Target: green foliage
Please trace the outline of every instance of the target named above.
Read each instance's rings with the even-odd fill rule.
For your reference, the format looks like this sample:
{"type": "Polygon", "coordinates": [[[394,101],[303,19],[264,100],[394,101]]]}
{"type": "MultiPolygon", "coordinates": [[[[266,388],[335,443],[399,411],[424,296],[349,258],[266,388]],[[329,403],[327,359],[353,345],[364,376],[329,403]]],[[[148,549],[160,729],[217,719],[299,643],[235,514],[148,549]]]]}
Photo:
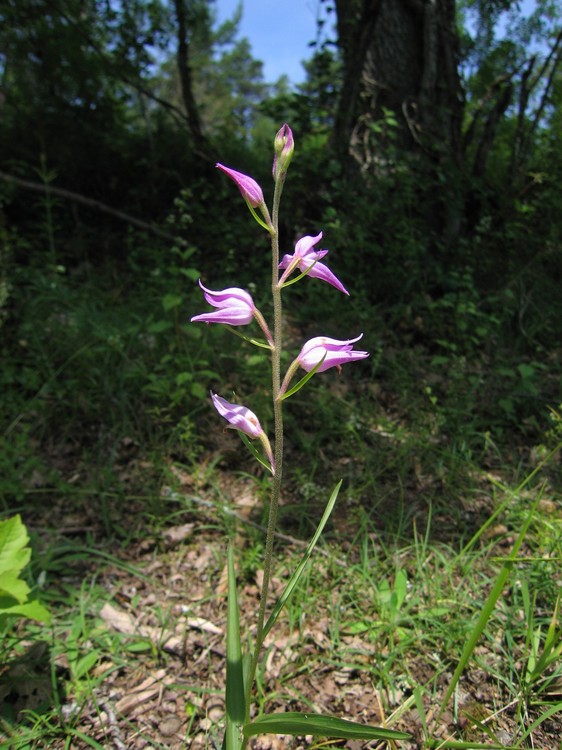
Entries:
{"type": "Polygon", "coordinates": [[[29,618],[43,622],[49,622],[50,614],[38,601],[29,601],[30,589],[26,582],[21,578],[22,570],[28,565],[31,555],[31,549],[27,546],[29,539],[26,529],[18,515],[0,521],[0,627],[3,627],[9,618],[29,618]]]}

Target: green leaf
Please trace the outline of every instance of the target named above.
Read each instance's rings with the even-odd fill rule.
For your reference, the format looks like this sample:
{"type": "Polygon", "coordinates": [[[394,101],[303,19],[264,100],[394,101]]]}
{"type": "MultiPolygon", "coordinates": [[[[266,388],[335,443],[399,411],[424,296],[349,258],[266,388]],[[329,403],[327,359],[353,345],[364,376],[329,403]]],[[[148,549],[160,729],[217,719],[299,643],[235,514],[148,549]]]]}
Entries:
{"type": "Polygon", "coordinates": [[[159,320],[161,321],[156,321],[150,324],[147,328],[148,332],[154,334],[161,333],[172,328],[172,322],[165,320],[159,320]]]}
{"type": "Polygon", "coordinates": [[[335,504],[343,480],[340,480],[333,491],[327,504],[326,508],[314,535],[309,543],[301,561],[287,584],[283,592],[277,602],[264,628],[262,637],[265,638],[273,626],[283,607],[295,588],[316,545],[331,513],[335,504]]]}
{"type": "Polygon", "coordinates": [[[29,561],[31,554],[30,548],[26,546],[30,540],[26,528],[19,515],[0,521],[0,614],[2,618],[9,616],[26,617],[44,622],[48,622],[50,618],[49,612],[36,602],[27,602],[30,589],[26,582],[18,577],[21,571],[29,561]]]}
{"type": "Polygon", "coordinates": [[[3,608],[0,606],[0,619],[9,616],[23,617],[45,623],[49,623],[51,618],[49,611],[36,601],[34,601],[3,608]]]}
{"type": "Polygon", "coordinates": [[[408,582],[407,576],[404,570],[400,569],[397,573],[395,577],[394,588],[396,595],[396,609],[399,611],[405,599],[407,594],[408,582]]]}
{"type": "Polygon", "coordinates": [[[77,661],[73,668],[74,678],[79,679],[88,673],[98,661],[101,652],[97,649],[94,649],[77,661]]]}
{"type": "Polygon", "coordinates": [[[10,570],[0,574],[0,600],[7,596],[8,597],[15,600],[21,604],[27,600],[30,590],[26,582],[19,578],[19,573],[16,571],[10,570]]]}
{"type": "Polygon", "coordinates": [[[293,395],[300,390],[317,371],[324,361],[328,353],[325,353],[321,360],[315,365],[313,369],[308,372],[303,378],[297,382],[297,384],[287,391],[281,396],[281,400],[284,400],[289,397],[293,395]]]}
{"type": "Polygon", "coordinates": [[[228,331],[242,339],[247,342],[255,346],[271,350],[271,346],[267,342],[252,338],[249,337],[236,330],[236,329],[229,325],[225,324],[224,329],[228,331]]]}
{"type": "Polygon", "coordinates": [[[207,389],[203,387],[200,383],[193,383],[190,389],[191,395],[195,398],[202,400],[207,399],[208,395],[207,389]]]}
{"type": "Polygon", "coordinates": [[[303,735],[309,735],[338,738],[371,740],[375,739],[390,740],[408,740],[412,736],[403,732],[368,725],[364,725],[335,717],[309,713],[293,712],[285,713],[264,715],[244,726],[244,736],[249,737],[264,733],[303,735]]]}
{"type": "Polygon", "coordinates": [[[239,614],[234,563],[234,553],[231,545],[229,545],[227,562],[228,578],[227,633],[227,640],[226,649],[227,653],[226,676],[226,731],[225,738],[226,750],[237,750],[241,745],[242,740],[240,731],[245,719],[245,699],[242,655],[239,625],[239,614]]]}
{"type": "Polygon", "coordinates": [[[182,268],[179,272],[191,280],[197,282],[202,274],[196,269],[192,268],[182,268]]]}
{"type": "Polygon", "coordinates": [[[179,295],[175,294],[166,294],[162,299],[162,303],[163,309],[167,312],[181,305],[184,299],[179,295]]]}
{"type": "Polygon", "coordinates": [[[491,744],[450,740],[426,740],[426,747],[438,750],[518,750],[514,745],[491,744]]]}
{"type": "Polygon", "coordinates": [[[9,572],[19,573],[29,561],[31,552],[26,546],[29,541],[29,537],[19,514],[0,522],[0,574],[9,572]]]}
{"type": "Polygon", "coordinates": [[[543,487],[530,509],[518,536],[513,546],[510,558],[505,561],[500,571],[468,639],[465,645],[446,693],[442,701],[437,716],[437,720],[441,717],[456,688],[462,674],[492,614],[498,599],[502,593],[504,586],[511,571],[529,527],[534,514],[542,496],[543,487]]]}
{"type": "Polygon", "coordinates": [[[247,435],[240,431],[237,431],[240,437],[248,449],[256,459],[267,471],[272,472],[272,468],[269,462],[260,452],[248,437],[247,435]]]}

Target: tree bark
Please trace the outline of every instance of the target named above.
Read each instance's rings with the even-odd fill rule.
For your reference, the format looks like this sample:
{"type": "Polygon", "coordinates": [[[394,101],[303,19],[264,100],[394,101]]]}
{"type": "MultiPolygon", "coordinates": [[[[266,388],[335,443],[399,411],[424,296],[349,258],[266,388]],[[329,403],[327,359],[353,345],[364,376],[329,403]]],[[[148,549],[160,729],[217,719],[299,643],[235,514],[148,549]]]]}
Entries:
{"type": "Polygon", "coordinates": [[[332,141],[336,151],[344,155],[348,150],[352,132],[357,118],[362,76],[360,72],[364,69],[366,57],[371,41],[382,0],[336,0],[338,34],[344,61],[344,76],[341,94],[333,128],[332,141]]]}
{"type": "Polygon", "coordinates": [[[188,31],[186,15],[185,0],[174,0],[176,19],[178,24],[177,37],[178,44],[177,51],[177,62],[180,79],[183,100],[187,118],[189,130],[193,140],[195,148],[203,155],[208,151],[206,141],[202,129],[197,105],[193,93],[193,87],[191,71],[189,60],[189,52],[188,31]]]}
{"type": "Polygon", "coordinates": [[[334,139],[343,151],[364,142],[362,135],[372,123],[392,113],[398,122],[397,145],[409,151],[446,147],[456,162],[459,158],[463,99],[458,67],[459,59],[454,0],[356,0],[352,3],[336,0],[339,43],[342,48],[345,68],[344,81],[334,124],[334,139]]]}

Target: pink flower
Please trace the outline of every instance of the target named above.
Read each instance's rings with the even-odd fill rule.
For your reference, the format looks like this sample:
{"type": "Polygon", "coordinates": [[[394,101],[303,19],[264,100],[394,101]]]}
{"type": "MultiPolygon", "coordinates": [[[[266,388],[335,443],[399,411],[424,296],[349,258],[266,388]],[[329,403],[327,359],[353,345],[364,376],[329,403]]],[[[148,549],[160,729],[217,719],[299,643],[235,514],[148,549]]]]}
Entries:
{"type": "Polygon", "coordinates": [[[263,434],[263,430],[256,415],[250,410],[243,406],[230,403],[223,398],[211,392],[213,403],[218,412],[222,416],[232,425],[232,428],[240,430],[252,438],[258,438],[263,434]]]}
{"type": "Polygon", "coordinates": [[[195,316],[191,318],[191,322],[221,323],[231,325],[244,325],[250,323],[256,312],[252,297],[248,292],[238,288],[229,288],[219,291],[212,291],[208,289],[199,281],[199,285],[203,289],[205,298],[207,302],[218,309],[215,311],[195,316]]]}
{"type": "MultiPolygon", "coordinates": [[[[260,440],[264,449],[271,472],[274,474],[274,459],[272,449],[268,437],[262,428],[256,415],[245,406],[230,403],[221,397],[211,391],[211,396],[215,407],[221,416],[225,418],[233,428],[243,432],[251,438],[260,440]]],[[[267,463],[260,458],[260,462],[267,466],[267,463]]]]}
{"type": "Polygon", "coordinates": [[[350,294],[339,280],[325,264],[318,262],[329,252],[326,250],[314,250],[313,248],[322,238],[323,235],[321,231],[316,237],[306,236],[302,238],[296,243],[294,255],[285,255],[279,265],[279,269],[286,269],[279,281],[280,287],[297,267],[302,273],[310,269],[308,275],[314,278],[317,278],[330,284],[345,294],[350,294]]]}
{"type": "Polygon", "coordinates": [[[236,184],[245,200],[254,208],[264,205],[264,197],[262,189],[254,179],[242,173],[227,167],[217,162],[216,167],[229,176],[236,184]]]}
{"type": "Polygon", "coordinates": [[[305,371],[309,372],[317,365],[321,362],[317,372],[323,372],[332,367],[336,367],[340,370],[341,365],[368,357],[370,353],[363,351],[353,351],[353,344],[362,338],[363,334],[353,339],[341,341],[325,337],[317,337],[310,340],[303,346],[296,360],[305,371]]]}

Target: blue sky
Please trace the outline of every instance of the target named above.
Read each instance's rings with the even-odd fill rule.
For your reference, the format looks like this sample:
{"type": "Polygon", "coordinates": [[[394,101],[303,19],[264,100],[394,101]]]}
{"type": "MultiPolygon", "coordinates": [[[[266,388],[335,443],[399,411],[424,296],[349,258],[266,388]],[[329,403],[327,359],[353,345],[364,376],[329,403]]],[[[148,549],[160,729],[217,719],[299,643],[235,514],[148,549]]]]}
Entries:
{"type": "MultiPolygon", "coordinates": [[[[319,0],[243,0],[243,14],[240,26],[240,36],[249,38],[251,44],[253,57],[264,62],[264,77],[267,82],[274,82],[285,73],[293,84],[304,81],[304,71],[300,61],[309,57],[312,51],[307,44],[316,38],[316,16],[319,0]]],[[[218,20],[220,22],[232,16],[240,0],[219,0],[216,4],[218,20]]]]}
{"type": "MultiPolygon", "coordinates": [[[[240,28],[240,36],[248,38],[251,44],[253,57],[264,62],[264,77],[267,82],[274,82],[285,73],[293,84],[304,81],[304,71],[300,62],[313,54],[308,42],[315,40],[317,31],[316,20],[319,7],[319,0],[242,0],[243,12],[240,28]]],[[[216,0],[217,18],[219,22],[231,17],[239,4],[239,0],[216,0]]],[[[524,13],[528,14],[535,6],[536,0],[522,0],[521,7],[524,13]]]]}

